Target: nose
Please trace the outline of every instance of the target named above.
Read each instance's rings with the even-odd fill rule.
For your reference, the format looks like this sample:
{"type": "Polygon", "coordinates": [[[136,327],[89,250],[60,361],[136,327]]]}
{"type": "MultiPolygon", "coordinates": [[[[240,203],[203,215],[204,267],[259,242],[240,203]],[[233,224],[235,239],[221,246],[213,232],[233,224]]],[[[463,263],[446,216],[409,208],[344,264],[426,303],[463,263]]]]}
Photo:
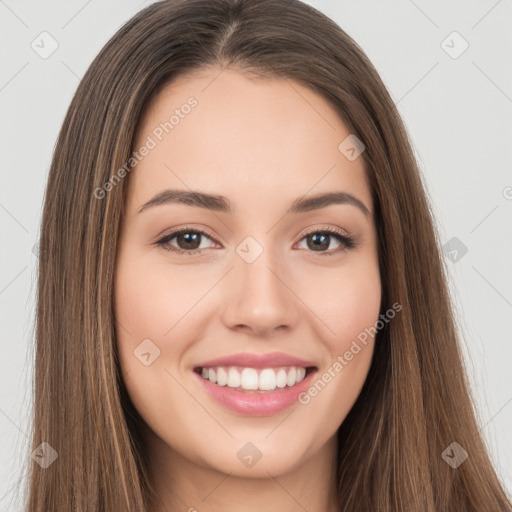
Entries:
{"type": "Polygon", "coordinates": [[[254,262],[249,263],[235,253],[234,258],[234,267],[225,281],[225,305],[222,316],[224,324],[230,329],[245,332],[260,337],[267,337],[278,331],[288,331],[293,329],[300,316],[299,306],[300,302],[294,293],[289,272],[274,258],[270,259],[270,251],[265,250],[254,262]]]}

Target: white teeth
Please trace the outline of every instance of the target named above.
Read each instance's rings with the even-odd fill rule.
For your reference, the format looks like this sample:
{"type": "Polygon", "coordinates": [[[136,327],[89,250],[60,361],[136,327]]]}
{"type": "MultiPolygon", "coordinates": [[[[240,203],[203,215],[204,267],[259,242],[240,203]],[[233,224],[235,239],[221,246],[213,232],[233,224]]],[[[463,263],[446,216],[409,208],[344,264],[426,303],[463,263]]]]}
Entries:
{"type": "Polygon", "coordinates": [[[239,372],[234,368],[229,368],[228,373],[228,378],[227,383],[228,387],[235,388],[239,387],[241,384],[241,376],[239,372]]]}
{"type": "Polygon", "coordinates": [[[240,384],[243,389],[250,390],[254,390],[258,389],[259,383],[258,374],[256,370],[252,368],[244,368],[241,375],[241,384],[240,384]]]}
{"type": "Polygon", "coordinates": [[[228,380],[228,376],[226,372],[223,368],[218,368],[216,373],[217,383],[217,384],[221,386],[225,386],[227,384],[228,380]]]}
{"type": "Polygon", "coordinates": [[[276,388],[276,376],[275,372],[271,369],[263,369],[259,377],[259,389],[264,390],[272,390],[276,388]]]}
{"type": "Polygon", "coordinates": [[[296,382],[296,380],[297,372],[295,367],[291,367],[288,373],[287,378],[287,385],[289,386],[293,386],[296,382]]]}
{"type": "Polygon", "coordinates": [[[246,390],[252,390],[271,391],[277,388],[291,387],[303,380],[306,374],[306,369],[302,367],[295,367],[272,368],[267,368],[259,370],[252,368],[243,368],[241,373],[237,367],[225,367],[203,368],[201,372],[202,377],[221,386],[227,386],[231,388],[240,388],[246,390]]]}
{"type": "Polygon", "coordinates": [[[287,384],[287,375],[285,370],[281,368],[278,372],[276,376],[276,387],[280,388],[284,388],[287,384]]]}

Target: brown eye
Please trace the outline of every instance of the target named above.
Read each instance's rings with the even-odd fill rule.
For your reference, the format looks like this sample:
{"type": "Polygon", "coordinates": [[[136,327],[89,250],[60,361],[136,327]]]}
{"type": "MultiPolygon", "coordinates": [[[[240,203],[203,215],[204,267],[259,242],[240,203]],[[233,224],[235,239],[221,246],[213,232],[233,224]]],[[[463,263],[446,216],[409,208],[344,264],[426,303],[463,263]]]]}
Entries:
{"type": "Polygon", "coordinates": [[[306,240],[307,249],[313,252],[319,253],[322,255],[330,255],[337,254],[355,247],[356,243],[354,239],[347,235],[331,229],[325,230],[311,232],[305,235],[302,240],[306,240]],[[328,250],[333,239],[337,241],[339,247],[329,250],[328,250]]]}
{"type": "Polygon", "coordinates": [[[185,232],[175,236],[177,243],[180,249],[188,250],[192,249],[193,250],[197,249],[200,245],[201,239],[201,234],[196,232],[185,232]]]}
{"type": "Polygon", "coordinates": [[[330,244],[330,240],[331,236],[325,233],[315,233],[310,235],[308,234],[306,238],[308,242],[307,244],[309,248],[315,251],[319,250],[328,249],[330,244]]]}
{"type": "Polygon", "coordinates": [[[208,247],[201,247],[201,243],[206,239],[212,240],[211,236],[200,230],[184,228],[172,232],[157,241],[156,244],[165,250],[185,255],[190,255],[198,253],[203,249],[208,247]],[[170,243],[174,240],[175,238],[175,243],[170,243]]]}

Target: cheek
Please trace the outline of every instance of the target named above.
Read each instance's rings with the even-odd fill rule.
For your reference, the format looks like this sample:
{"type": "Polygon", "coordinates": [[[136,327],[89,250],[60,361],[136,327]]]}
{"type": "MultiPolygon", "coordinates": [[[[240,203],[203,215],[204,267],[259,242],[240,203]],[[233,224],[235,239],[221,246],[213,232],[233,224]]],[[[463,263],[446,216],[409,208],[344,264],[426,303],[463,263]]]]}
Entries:
{"type": "Polygon", "coordinates": [[[367,275],[361,278],[343,282],[339,284],[338,291],[332,299],[331,303],[336,305],[329,312],[333,328],[336,334],[334,343],[337,353],[346,351],[353,340],[363,339],[369,328],[375,325],[379,315],[381,299],[381,288],[379,276],[367,275]]]}
{"type": "Polygon", "coordinates": [[[318,336],[335,353],[344,352],[353,340],[368,327],[373,326],[378,319],[381,300],[381,282],[377,263],[367,264],[363,260],[355,264],[343,266],[335,270],[331,269],[323,269],[315,270],[313,281],[309,278],[296,281],[300,284],[299,294],[321,322],[322,328],[319,327],[318,336]]]}
{"type": "Polygon", "coordinates": [[[168,265],[150,261],[134,254],[119,261],[115,289],[116,305],[115,310],[119,335],[118,339],[120,351],[132,350],[145,338],[153,339],[165,351],[177,352],[180,348],[179,343],[168,341],[187,325],[183,321],[198,302],[204,293],[204,278],[179,269],[171,272],[168,265]]]}
{"type": "Polygon", "coordinates": [[[171,292],[176,287],[164,286],[165,282],[155,280],[152,275],[155,271],[142,272],[140,268],[135,272],[125,272],[129,269],[120,265],[119,283],[116,287],[116,304],[115,309],[117,324],[116,328],[119,362],[124,382],[132,403],[145,422],[153,428],[156,420],[161,415],[165,418],[174,417],[177,411],[173,404],[180,404],[184,399],[172,376],[174,372],[173,363],[179,359],[187,339],[178,332],[178,328],[171,330],[178,320],[175,316],[183,309],[183,305],[175,291],[171,292]]]}
{"type": "Polygon", "coordinates": [[[174,317],[180,314],[182,308],[175,284],[167,284],[159,269],[145,264],[134,249],[129,255],[127,250],[117,263],[115,287],[115,306],[117,346],[122,373],[129,393],[138,410],[142,413],[146,406],[151,406],[151,398],[156,392],[168,359],[172,360],[180,349],[178,339],[173,340],[171,344],[164,345],[164,341],[171,338],[172,332],[166,335],[177,321],[174,317]]]}
{"type": "Polygon", "coordinates": [[[329,279],[315,281],[324,284],[314,288],[315,293],[310,293],[308,298],[321,322],[317,322],[318,327],[317,335],[329,352],[329,357],[310,387],[299,400],[308,410],[308,421],[315,423],[315,418],[319,418],[334,431],[343,421],[357,399],[368,374],[372,358],[374,346],[375,326],[379,318],[381,298],[381,283],[377,264],[371,265],[351,266],[329,274],[329,279]]]}
{"type": "Polygon", "coordinates": [[[154,336],[161,337],[170,327],[176,311],[181,309],[179,287],[179,274],[172,279],[166,279],[165,273],[154,265],[148,265],[134,254],[133,256],[127,256],[120,260],[118,264],[115,293],[116,299],[116,313],[118,321],[122,323],[128,332],[143,333],[146,337],[154,336]]]}
{"type": "Polygon", "coordinates": [[[197,272],[193,274],[180,267],[171,272],[170,266],[140,256],[134,248],[124,252],[117,264],[115,291],[115,306],[117,343],[120,365],[128,392],[136,408],[143,417],[155,417],[156,412],[162,409],[162,403],[166,403],[170,414],[174,404],[178,407],[187,396],[172,378],[179,372],[178,367],[183,355],[200,335],[201,325],[196,316],[202,305],[199,301],[204,294],[204,284],[209,278],[197,272]]]}

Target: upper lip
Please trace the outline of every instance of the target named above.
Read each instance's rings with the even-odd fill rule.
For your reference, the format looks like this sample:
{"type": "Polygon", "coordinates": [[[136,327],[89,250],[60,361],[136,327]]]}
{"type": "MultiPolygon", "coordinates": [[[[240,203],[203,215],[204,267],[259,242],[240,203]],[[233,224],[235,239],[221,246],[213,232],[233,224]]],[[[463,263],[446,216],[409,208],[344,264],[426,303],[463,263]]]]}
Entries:
{"type": "Polygon", "coordinates": [[[280,352],[274,352],[266,354],[261,354],[241,353],[206,361],[197,365],[196,368],[228,366],[237,366],[255,368],[268,368],[284,366],[311,367],[315,366],[313,362],[302,359],[280,352]]]}

